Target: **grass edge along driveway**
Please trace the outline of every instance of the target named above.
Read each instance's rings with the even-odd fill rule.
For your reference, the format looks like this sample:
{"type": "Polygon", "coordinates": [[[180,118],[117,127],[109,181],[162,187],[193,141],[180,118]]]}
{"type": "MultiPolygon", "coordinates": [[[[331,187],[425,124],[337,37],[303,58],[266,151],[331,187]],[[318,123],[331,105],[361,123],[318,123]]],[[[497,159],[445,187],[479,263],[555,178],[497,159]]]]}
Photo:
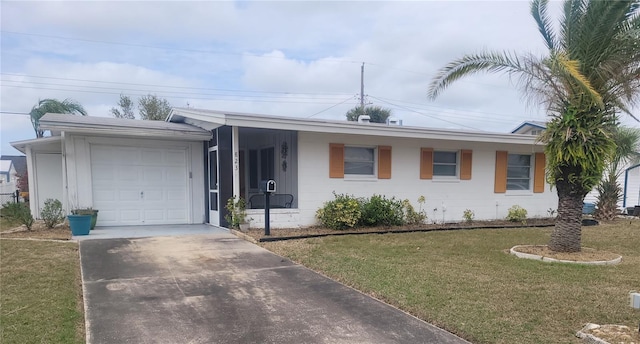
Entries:
{"type": "Polygon", "coordinates": [[[4,344],[15,343],[85,343],[85,335],[81,277],[77,244],[56,242],[1,239],[0,244],[0,324],[0,342],[4,344]]]}
{"type": "Polygon", "coordinates": [[[551,229],[534,228],[460,231],[332,237],[269,243],[264,243],[264,247],[391,304],[475,343],[580,343],[574,334],[587,322],[602,324],[613,323],[636,327],[640,314],[629,306],[628,291],[640,289],[640,221],[627,220],[583,229],[583,246],[620,254],[624,257],[621,264],[614,266],[596,266],[550,263],[518,259],[505,251],[516,244],[547,244],[551,229]]]}

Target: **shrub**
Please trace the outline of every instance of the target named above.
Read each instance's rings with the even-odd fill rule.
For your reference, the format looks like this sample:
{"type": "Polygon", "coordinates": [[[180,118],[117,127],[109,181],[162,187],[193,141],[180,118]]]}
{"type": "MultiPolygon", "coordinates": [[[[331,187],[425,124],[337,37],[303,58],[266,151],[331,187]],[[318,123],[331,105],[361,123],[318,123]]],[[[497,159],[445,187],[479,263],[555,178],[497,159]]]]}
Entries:
{"type": "Polygon", "coordinates": [[[470,209],[466,209],[463,213],[463,218],[466,223],[471,223],[473,220],[475,216],[475,213],[470,209]]]}
{"type": "Polygon", "coordinates": [[[45,199],[44,206],[40,214],[47,228],[52,228],[56,225],[64,221],[64,215],[62,209],[62,204],[59,200],[55,199],[45,199]]]}
{"type": "Polygon", "coordinates": [[[13,219],[26,226],[28,230],[31,230],[34,222],[34,219],[30,211],[29,206],[25,203],[6,203],[3,207],[2,211],[2,215],[13,219]]]}
{"type": "Polygon", "coordinates": [[[316,216],[322,225],[328,228],[339,230],[355,227],[360,221],[362,215],[361,204],[360,200],[351,195],[343,194],[337,194],[333,192],[335,199],[324,203],[323,207],[317,210],[316,216]]]}
{"type": "Polygon", "coordinates": [[[526,223],[527,214],[527,210],[523,208],[518,205],[515,205],[508,209],[508,214],[506,218],[508,221],[515,222],[519,222],[526,223]]]}
{"type": "Polygon", "coordinates": [[[366,226],[380,226],[378,225],[386,226],[403,225],[404,221],[403,202],[399,200],[395,199],[395,197],[388,199],[384,196],[374,195],[369,200],[364,201],[362,208],[362,214],[361,223],[366,226]]]}
{"type": "Polygon", "coordinates": [[[227,222],[228,222],[230,227],[237,229],[241,223],[246,223],[246,201],[241,197],[236,198],[235,196],[228,199],[225,207],[228,212],[224,217],[227,222]]]}
{"type": "Polygon", "coordinates": [[[419,197],[418,202],[420,206],[417,212],[408,199],[403,200],[404,215],[405,223],[407,224],[414,225],[423,224],[427,218],[426,213],[422,209],[422,205],[425,201],[424,195],[419,197]]]}

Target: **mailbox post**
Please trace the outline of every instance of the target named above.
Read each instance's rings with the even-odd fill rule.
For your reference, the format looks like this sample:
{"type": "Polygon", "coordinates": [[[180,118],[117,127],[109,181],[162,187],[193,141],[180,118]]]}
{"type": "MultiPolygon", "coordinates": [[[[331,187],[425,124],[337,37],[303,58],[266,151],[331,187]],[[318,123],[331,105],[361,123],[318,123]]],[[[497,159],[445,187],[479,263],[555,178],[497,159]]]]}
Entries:
{"type": "Polygon", "coordinates": [[[261,189],[264,193],[265,197],[265,235],[268,236],[270,235],[270,198],[271,194],[276,192],[276,182],[273,180],[265,180],[261,182],[261,189]]]}

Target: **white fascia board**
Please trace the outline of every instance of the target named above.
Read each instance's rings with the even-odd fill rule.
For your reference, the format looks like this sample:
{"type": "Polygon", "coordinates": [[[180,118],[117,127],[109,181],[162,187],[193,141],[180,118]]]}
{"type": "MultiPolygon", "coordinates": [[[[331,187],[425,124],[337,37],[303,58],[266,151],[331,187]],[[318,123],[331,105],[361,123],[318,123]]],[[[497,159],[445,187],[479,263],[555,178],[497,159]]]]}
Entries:
{"type": "Polygon", "coordinates": [[[535,136],[526,135],[468,131],[402,126],[390,126],[385,124],[371,123],[366,124],[353,122],[307,119],[292,117],[272,116],[238,113],[231,113],[180,108],[174,110],[168,121],[183,123],[189,118],[193,120],[213,123],[219,126],[225,125],[241,127],[329,133],[389,137],[412,138],[451,141],[480,142],[531,145],[544,145],[537,141],[535,136]]]}
{"type": "Polygon", "coordinates": [[[96,135],[119,136],[153,138],[176,139],[200,141],[207,141],[211,139],[211,133],[203,130],[199,131],[172,129],[164,129],[123,127],[119,127],[92,125],[73,125],[71,122],[66,124],[48,124],[40,127],[44,129],[54,131],[66,132],[75,134],[96,135]]]}
{"type": "Polygon", "coordinates": [[[500,143],[532,145],[541,145],[534,137],[516,134],[505,134],[461,131],[438,129],[432,129],[415,127],[389,126],[385,124],[376,124],[323,122],[309,121],[305,123],[279,118],[266,118],[262,117],[244,118],[235,116],[227,119],[227,125],[233,126],[302,131],[343,134],[376,136],[440,140],[453,141],[479,142],[500,143]]]}
{"type": "Polygon", "coordinates": [[[34,147],[54,144],[62,141],[60,136],[54,136],[52,137],[46,137],[27,140],[18,141],[10,142],[13,147],[24,154],[26,154],[26,146],[34,147]]]}

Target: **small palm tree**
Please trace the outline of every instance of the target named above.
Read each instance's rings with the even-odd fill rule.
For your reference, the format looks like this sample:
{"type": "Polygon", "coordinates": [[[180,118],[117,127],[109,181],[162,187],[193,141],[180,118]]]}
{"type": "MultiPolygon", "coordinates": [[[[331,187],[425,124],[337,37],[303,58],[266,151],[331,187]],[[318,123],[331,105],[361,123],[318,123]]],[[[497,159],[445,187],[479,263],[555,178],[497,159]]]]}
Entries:
{"type": "Polygon", "coordinates": [[[623,196],[622,189],[619,184],[618,180],[622,174],[624,166],[637,163],[640,158],[638,151],[640,143],[640,130],[635,128],[623,127],[619,127],[613,133],[613,138],[616,144],[616,149],[605,171],[605,175],[598,185],[596,189],[598,193],[596,206],[595,217],[601,220],[612,220],[618,213],[618,202],[623,196]]]}
{"type": "Polygon", "coordinates": [[[518,55],[506,52],[487,52],[463,56],[444,67],[434,79],[429,90],[432,99],[453,82],[467,75],[483,71],[490,72],[503,72],[520,77],[520,84],[525,94],[533,101],[546,105],[549,117],[546,130],[540,138],[544,144],[547,161],[547,180],[556,187],[559,200],[557,221],[548,246],[554,251],[571,252],[581,251],[581,225],[583,200],[587,193],[597,185],[608,162],[614,154],[615,144],[612,136],[618,122],[617,113],[624,112],[632,116],[630,110],[640,96],[640,0],[601,1],[597,0],[565,0],[559,31],[553,30],[547,9],[549,0],[532,0],[531,12],[548,50],[546,56],[538,57],[531,54],[518,55]]]}
{"type": "Polygon", "coordinates": [[[54,113],[77,114],[87,116],[86,110],[77,102],[71,99],[65,99],[63,102],[55,99],[45,99],[39,101],[37,105],[33,107],[30,113],[31,121],[37,137],[43,137],[44,131],[39,128],[39,120],[47,113],[54,113]]]}

